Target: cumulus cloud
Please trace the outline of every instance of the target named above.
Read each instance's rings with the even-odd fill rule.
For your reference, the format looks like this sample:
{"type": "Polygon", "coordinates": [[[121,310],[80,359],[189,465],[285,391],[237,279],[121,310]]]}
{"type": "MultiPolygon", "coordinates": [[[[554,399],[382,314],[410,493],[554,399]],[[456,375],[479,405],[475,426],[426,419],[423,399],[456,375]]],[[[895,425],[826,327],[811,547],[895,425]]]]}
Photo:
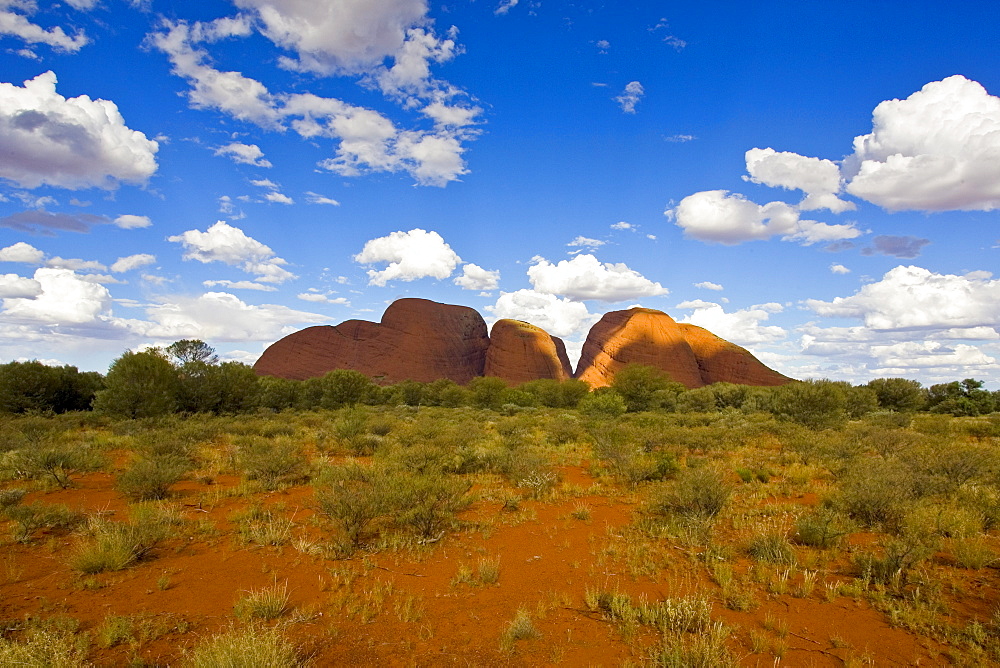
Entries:
{"type": "Polygon", "coordinates": [[[846,274],[850,273],[850,269],[843,265],[838,263],[832,263],[829,268],[832,273],[837,274],[846,274]]]}
{"type": "Polygon", "coordinates": [[[873,246],[861,250],[862,255],[870,256],[877,253],[907,259],[912,259],[919,256],[923,247],[931,242],[930,240],[911,236],[902,236],[880,235],[872,238],[873,246]]]}
{"type": "Polygon", "coordinates": [[[437,232],[417,228],[406,232],[399,231],[366,242],[361,252],[353,257],[354,261],[363,264],[374,264],[387,263],[386,268],[381,270],[368,269],[369,285],[384,286],[391,280],[413,281],[422,278],[429,277],[444,279],[449,277],[462,260],[437,232]]]}
{"type": "MultiPolygon", "coordinates": [[[[82,31],[69,36],[61,27],[56,26],[48,30],[29,21],[29,17],[37,11],[37,4],[32,0],[0,0],[0,34],[10,35],[19,38],[29,44],[45,44],[59,51],[74,53],[90,42],[82,31]]],[[[70,4],[78,9],[89,8],[94,1],[82,0],[70,0],[70,4]]]]}
{"type": "Polygon", "coordinates": [[[696,283],[693,285],[698,288],[711,290],[716,291],[721,291],[725,288],[722,285],[707,281],[696,283]]]}
{"type": "Polygon", "coordinates": [[[42,287],[39,281],[22,277],[16,274],[9,273],[7,274],[0,274],[0,298],[26,298],[30,299],[39,296],[42,291],[42,287]]]}
{"type": "Polygon", "coordinates": [[[876,330],[948,330],[954,328],[996,327],[1000,320],[1000,280],[991,279],[989,274],[979,272],[962,276],[949,274],[938,274],[917,266],[898,266],[886,273],[879,281],[865,285],[852,296],[838,297],[829,302],[812,299],[805,302],[806,306],[821,316],[859,319],[869,328],[876,330]]]}
{"type": "Polygon", "coordinates": [[[802,210],[829,209],[836,213],[857,208],[853,203],[841,200],[836,195],[841,189],[840,167],[833,161],[807,157],[791,152],[777,152],[770,148],[755,148],[747,151],[745,155],[746,167],[749,174],[744,179],[755,183],[792,190],[801,190],[807,194],[798,207],[802,210]]]}
{"type": "Polygon", "coordinates": [[[152,225],[152,221],[148,216],[125,214],[126,215],[121,215],[114,219],[113,223],[118,227],[124,229],[137,229],[150,227],[152,225]]]}
{"type": "Polygon", "coordinates": [[[636,114],[635,108],[645,93],[643,86],[639,81],[632,81],[626,85],[622,93],[618,96],[614,98],[621,108],[623,112],[630,114],[636,114]]]}
{"type": "Polygon", "coordinates": [[[753,240],[762,240],[777,236],[788,241],[797,241],[807,245],[818,242],[856,238],[863,233],[852,224],[832,225],[810,220],[801,220],[797,208],[777,200],[761,206],[736,193],[730,194],[727,190],[701,191],[685,198],[675,207],[664,213],[684,230],[685,236],[702,241],[733,245],[753,240]]]}
{"type": "Polygon", "coordinates": [[[854,153],[845,160],[844,171],[849,180],[847,192],[890,210],[992,210],[1000,207],[1000,98],[989,95],[982,85],[958,74],[927,85],[904,100],[893,99],[882,102],[873,110],[873,132],[854,138],[854,153]]]}
{"type": "Polygon", "coordinates": [[[82,96],[68,99],[56,93],[56,75],[50,71],[24,82],[23,88],[7,83],[0,83],[0,177],[25,188],[35,188],[44,185],[73,189],[96,187],[109,190],[116,189],[122,182],[144,184],[156,171],[157,142],[147,139],[144,133],[128,128],[114,102],[82,96]]]}
{"type": "Polygon", "coordinates": [[[245,144],[238,142],[234,142],[227,145],[217,148],[214,153],[217,156],[224,156],[228,157],[237,163],[250,165],[263,168],[270,168],[273,166],[271,162],[265,159],[262,150],[255,144],[245,144]]]}
{"type": "Polygon", "coordinates": [[[232,266],[240,267],[245,272],[256,275],[256,281],[279,284],[297,277],[283,268],[287,261],[275,255],[272,249],[264,244],[246,235],[242,230],[223,221],[219,221],[203,232],[198,230],[190,230],[178,235],[168,237],[168,241],[181,243],[185,249],[183,260],[196,260],[203,263],[220,262],[232,266]]]}
{"type": "Polygon", "coordinates": [[[219,280],[206,280],[201,283],[206,287],[223,287],[231,289],[251,290],[267,292],[273,292],[278,290],[274,285],[268,285],[253,281],[234,281],[221,279],[219,280]]]}
{"type": "Polygon", "coordinates": [[[463,266],[463,271],[462,275],[455,278],[454,283],[460,287],[467,290],[490,291],[497,289],[499,284],[500,273],[497,269],[493,271],[484,269],[476,264],[469,263],[463,266]]]}
{"type": "Polygon", "coordinates": [[[620,221],[609,226],[615,230],[632,230],[636,229],[634,225],[624,221],[620,221]]]}
{"type": "Polygon", "coordinates": [[[526,273],[535,291],[540,293],[564,296],[576,301],[593,299],[608,302],[616,302],[646,296],[664,295],[670,292],[658,283],[651,281],[622,263],[601,263],[594,255],[580,254],[569,260],[562,260],[554,265],[541,257],[526,273]]]}
{"type": "Polygon", "coordinates": [[[156,262],[155,256],[150,254],[136,254],[119,258],[111,265],[110,270],[115,273],[122,273],[153,264],[156,262]]]}
{"type": "Polygon", "coordinates": [[[25,242],[18,242],[10,246],[0,249],[0,262],[13,262],[36,265],[41,263],[44,257],[44,252],[25,242]]]}
{"type": "Polygon", "coordinates": [[[781,327],[761,324],[769,318],[771,314],[780,312],[784,309],[780,304],[772,303],[758,305],[728,313],[724,310],[722,305],[701,300],[695,300],[679,303],[676,308],[694,310],[691,314],[684,317],[681,321],[699,326],[726,340],[742,345],[749,345],[777,342],[787,337],[787,331],[781,327]]]}
{"type": "Polygon", "coordinates": [[[31,297],[12,297],[3,299],[3,319],[7,322],[33,323],[48,325],[76,325],[93,322],[103,315],[110,315],[112,300],[110,293],[103,285],[77,274],[74,270],[65,268],[43,267],[36,270],[33,277],[40,289],[31,297]]]}
{"type": "Polygon", "coordinates": [[[329,317],[313,313],[294,310],[284,306],[271,304],[250,305],[231,294],[223,292],[209,292],[196,297],[173,296],[162,298],[161,302],[147,308],[149,322],[137,327],[146,336],[157,339],[174,340],[189,338],[218,341],[273,341],[293,331],[303,324],[315,324],[329,321],[329,317]]]}
{"type": "Polygon", "coordinates": [[[524,321],[540,327],[550,334],[559,337],[568,337],[585,333],[600,316],[589,313],[585,304],[549,294],[544,294],[533,290],[523,289],[514,292],[502,292],[495,305],[485,307],[497,319],[512,319],[524,321]]]}

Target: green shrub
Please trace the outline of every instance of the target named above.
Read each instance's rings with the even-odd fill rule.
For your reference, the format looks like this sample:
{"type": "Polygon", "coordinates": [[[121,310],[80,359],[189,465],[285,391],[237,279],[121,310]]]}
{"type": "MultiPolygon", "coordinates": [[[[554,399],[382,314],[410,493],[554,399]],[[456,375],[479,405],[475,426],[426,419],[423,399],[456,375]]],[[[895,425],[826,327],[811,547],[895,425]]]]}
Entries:
{"type": "Polygon", "coordinates": [[[234,613],[237,618],[244,620],[258,619],[263,620],[272,620],[283,616],[289,609],[289,595],[286,583],[280,586],[276,584],[272,587],[268,587],[256,590],[250,590],[240,597],[234,605],[234,613]]]}
{"type": "Polygon", "coordinates": [[[299,482],[307,478],[307,462],[300,444],[296,441],[287,437],[266,438],[258,436],[249,436],[242,439],[237,452],[237,464],[244,472],[248,480],[258,480],[267,489],[274,489],[283,484],[299,482]]]}
{"type": "Polygon", "coordinates": [[[466,508],[471,502],[468,493],[471,488],[471,483],[454,476],[439,473],[422,475],[400,476],[397,483],[395,505],[402,510],[396,521],[413,529],[422,537],[428,538],[440,532],[453,522],[456,513],[466,508]]]}
{"type": "Polygon", "coordinates": [[[191,467],[191,462],[187,458],[176,455],[166,454],[139,459],[117,477],[116,488],[127,498],[137,501],[163,499],[167,497],[170,486],[181,480],[191,467]]]}
{"type": "Polygon", "coordinates": [[[48,479],[64,489],[72,484],[72,476],[76,474],[100,469],[106,463],[99,453],[83,444],[47,438],[44,442],[37,444],[30,444],[15,451],[8,466],[15,470],[16,475],[20,477],[48,479]]]}
{"type": "Polygon", "coordinates": [[[796,520],[795,531],[795,539],[799,544],[825,549],[833,547],[839,543],[841,539],[850,532],[850,527],[840,515],[831,509],[822,507],[818,511],[801,516],[796,520]]]}
{"type": "Polygon", "coordinates": [[[19,642],[0,636],[0,665],[4,666],[34,668],[76,668],[92,665],[86,662],[88,651],[87,637],[66,631],[41,627],[28,629],[23,640],[19,642]]]}
{"type": "Polygon", "coordinates": [[[335,522],[343,531],[347,539],[347,547],[359,548],[374,522],[393,511],[394,484],[396,480],[382,468],[377,466],[366,466],[353,461],[342,465],[329,467],[321,473],[316,483],[316,498],[321,512],[335,522]]]}
{"type": "Polygon", "coordinates": [[[724,509],[728,503],[731,493],[731,486],[720,473],[706,466],[693,469],[689,468],[680,473],[671,485],[666,486],[654,494],[650,506],[651,511],[658,514],[676,513],[689,518],[704,519],[714,517],[724,509]]]}
{"type": "Polygon", "coordinates": [[[623,415],[627,410],[627,405],[624,399],[613,390],[593,392],[582,398],[578,404],[578,410],[583,414],[595,418],[614,418],[623,415]]]}
{"type": "Polygon", "coordinates": [[[241,540],[245,543],[264,545],[283,545],[291,541],[292,522],[273,509],[266,509],[255,504],[245,510],[234,514],[231,518],[236,524],[241,540]]]}
{"type": "Polygon", "coordinates": [[[844,476],[835,498],[836,504],[850,517],[869,527],[882,527],[889,532],[900,531],[910,503],[917,497],[914,475],[905,466],[897,462],[871,457],[859,461],[844,476]]]}
{"type": "Polygon", "coordinates": [[[56,505],[44,504],[36,501],[27,505],[12,505],[5,508],[3,512],[15,524],[14,539],[20,542],[28,542],[36,531],[43,529],[70,530],[76,527],[84,521],[85,517],[82,513],[71,510],[66,506],[61,504],[56,505]]]}
{"type": "Polygon", "coordinates": [[[793,565],[798,562],[795,552],[787,538],[784,534],[771,532],[755,536],[751,540],[747,549],[749,556],[756,561],[782,565],[793,565]]]}

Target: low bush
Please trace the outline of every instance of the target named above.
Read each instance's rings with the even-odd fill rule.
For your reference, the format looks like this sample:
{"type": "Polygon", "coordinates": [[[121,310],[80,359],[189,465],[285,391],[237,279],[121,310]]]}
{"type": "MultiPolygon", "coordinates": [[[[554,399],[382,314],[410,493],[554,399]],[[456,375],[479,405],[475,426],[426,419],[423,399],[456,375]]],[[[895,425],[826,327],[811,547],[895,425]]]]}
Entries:
{"type": "Polygon", "coordinates": [[[139,459],[117,477],[116,487],[123,495],[132,500],[138,501],[163,499],[167,497],[170,486],[181,480],[191,467],[191,461],[185,457],[174,454],[163,454],[139,459]]]}
{"type": "Polygon", "coordinates": [[[850,526],[840,514],[829,508],[822,508],[817,511],[801,516],[796,520],[795,531],[795,541],[803,545],[825,549],[836,546],[844,536],[850,532],[850,526]]]}
{"type": "Polygon", "coordinates": [[[707,519],[718,515],[729,502],[732,487],[720,473],[708,466],[683,470],[673,483],[662,488],[651,496],[650,510],[656,514],[666,514],[675,513],[685,517],[697,519],[707,519]]]}
{"type": "Polygon", "coordinates": [[[197,643],[185,658],[184,665],[190,668],[291,668],[301,665],[297,650],[291,642],[283,636],[278,628],[268,627],[258,623],[228,630],[197,643]]]}
{"type": "Polygon", "coordinates": [[[306,458],[299,443],[288,437],[267,438],[260,436],[251,436],[242,438],[237,450],[237,464],[243,471],[248,480],[257,480],[267,489],[274,489],[282,485],[305,481],[308,477],[306,458]]]}
{"type": "Polygon", "coordinates": [[[147,556],[169,533],[169,527],[157,518],[148,516],[129,522],[115,522],[91,517],[87,530],[88,537],[77,546],[70,559],[70,566],[83,574],[94,574],[106,571],[124,570],[147,556]]]}
{"type": "Polygon", "coordinates": [[[794,550],[788,539],[783,533],[771,532],[752,537],[746,549],[750,557],[756,561],[782,565],[793,565],[797,563],[797,558],[794,550]]]}
{"type": "Polygon", "coordinates": [[[70,530],[81,524],[85,519],[84,515],[61,504],[45,504],[36,501],[26,505],[10,505],[3,510],[5,516],[14,522],[14,539],[20,542],[29,542],[34,533],[42,529],[70,530]]]}

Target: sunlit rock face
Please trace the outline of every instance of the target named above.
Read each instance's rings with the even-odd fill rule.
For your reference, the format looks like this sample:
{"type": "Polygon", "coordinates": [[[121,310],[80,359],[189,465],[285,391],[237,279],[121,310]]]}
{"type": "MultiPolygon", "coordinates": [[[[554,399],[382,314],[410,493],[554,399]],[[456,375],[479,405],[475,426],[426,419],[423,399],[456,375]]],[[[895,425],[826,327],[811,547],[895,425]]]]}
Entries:
{"type": "Polygon", "coordinates": [[[634,308],[629,310],[609,312],[591,329],[583,348],[576,375],[594,388],[610,385],[616,373],[627,364],[636,363],[651,366],[667,372],[673,380],[693,388],[717,382],[728,382],[752,385],[778,385],[792,380],[765,366],[746,350],[724,340],[697,326],[677,323],[669,315],[654,309],[634,308]]]}
{"type": "Polygon", "coordinates": [[[551,336],[539,327],[517,320],[501,319],[493,325],[490,335],[490,344],[487,352],[484,375],[499,377],[512,386],[538,379],[566,380],[572,378],[572,370],[563,341],[556,337],[551,336]]]}
{"type": "Polygon", "coordinates": [[[303,379],[320,376],[333,369],[348,369],[360,371],[382,385],[408,380],[428,382],[444,378],[463,384],[483,373],[489,340],[485,322],[478,312],[468,307],[442,304],[422,299],[400,299],[389,306],[379,324],[358,320],[350,320],[335,326],[317,326],[308,328],[285,337],[268,347],[254,367],[258,374],[294,379],[303,379]]]}
{"type": "MultiPolygon", "coordinates": [[[[351,319],[336,326],[313,326],[290,335],[269,346],[254,366],[258,374],[299,380],[320,376],[334,369],[357,370],[383,385],[407,380],[430,382],[444,377],[463,385],[478,376],[497,376],[512,385],[539,379],[565,380],[574,377],[563,342],[530,323],[501,319],[494,324],[491,337],[482,316],[471,308],[418,299],[400,299],[388,307],[379,323],[351,319]]],[[[635,308],[607,313],[589,332],[575,376],[595,388],[609,385],[620,368],[630,363],[649,365],[667,372],[673,380],[692,388],[718,382],[768,386],[782,384],[791,380],[762,364],[746,350],[696,326],[676,323],[669,315],[653,309],[635,308]]]]}

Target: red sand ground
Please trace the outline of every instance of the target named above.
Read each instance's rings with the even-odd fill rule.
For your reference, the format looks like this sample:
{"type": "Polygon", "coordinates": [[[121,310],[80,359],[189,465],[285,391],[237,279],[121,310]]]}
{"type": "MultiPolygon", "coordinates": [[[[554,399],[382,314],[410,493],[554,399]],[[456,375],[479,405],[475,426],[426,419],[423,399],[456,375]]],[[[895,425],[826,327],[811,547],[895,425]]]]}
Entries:
{"type": "MultiPolygon", "coordinates": [[[[95,641],[90,659],[97,665],[123,665],[136,655],[152,665],[176,665],[191,644],[234,623],[233,602],[245,591],[286,582],[294,610],[286,632],[319,665],[441,666],[456,665],[540,665],[607,666],[644,662],[657,634],[644,628],[626,639],[615,625],[585,607],[584,594],[588,586],[646,595],[652,600],[701,590],[716,599],[718,589],[678,546],[665,551],[670,563],[653,578],[633,575],[625,562],[606,553],[623,547],[618,531],[632,522],[637,506],[627,496],[587,494],[593,481],[584,467],[564,467],[563,479],[585,491],[581,496],[553,501],[523,501],[519,512],[507,513],[499,502],[479,501],[461,517],[481,527],[449,534],[420,554],[395,553],[359,554],[341,561],[306,555],[288,544],[277,548],[239,544],[229,517],[249,504],[246,497],[227,497],[210,504],[184,506],[183,515],[192,522],[208,520],[221,533],[171,540],[158,547],[150,558],[127,570],[95,576],[89,589],[65,561],[77,538],[63,533],[41,534],[30,546],[7,542],[0,547],[0,620],[67,615],[80,620],[83,631],[95,632],[109,615],[137,615],[186,632],[171,632],[137,647],[123,645],[101,650],[95,641]],[[541,637],[518,642],[512,654],[500,650],[499,637],[520,606],[529,609],[541,637]],[[474,569],[483,557],[500,557],[500,576],[497,585],[451,584],[461,564],[474,569]],[[364,592],[391,584],[393,590],[372,613],[347,613],[365,601],[364,592]],[[409,600],[417,612],[401,620],[396,608],[409,600]],[[591,518],[581,521],[570,514],[581,505],[590,508],[591,518]],[[348,572],[358,574],[353,583],[345,584],[348,572]]],[[[781,666],[837,666],[869,660],[878,666],[945,665],[949,648],[928,638],[891,626],[884,615],[859,599],[840,597],[826,602],[821,585],[810,597],[770,596],[751,612],[734,612],[715,602],[712,617],[734,627],[729,644],[745,666],[777,666],[772,646],[784,644],[781,666]],[[753,654],[751,633],[768,637],[769,649],[753,654]],[[774,631],[775,622],[787,626],[787,634],[774,631]]],[[[127,509],[108,473],[79,476],[73,489],[31,493],[25,502],[65,503],[72,508],[122,517],[127,509]]],[[[996,570],[971,571],[952,601],[956,619],[988,619],[1000,598],[996,570]]],[[[311,521],[313,500],[311,487],[295,487],[253,498],[266,507],[277,506],[298,525],[294,531],[320,538],[326,534],[311,521]]],[[[223,477],[211,486],[189,481],[176,486],[174,502],[193,501],[198,494],[236,485],[238,479],[223,477]]],[[[816,498],[804,497],[776,502],[814,504],[816,498]]]]}

